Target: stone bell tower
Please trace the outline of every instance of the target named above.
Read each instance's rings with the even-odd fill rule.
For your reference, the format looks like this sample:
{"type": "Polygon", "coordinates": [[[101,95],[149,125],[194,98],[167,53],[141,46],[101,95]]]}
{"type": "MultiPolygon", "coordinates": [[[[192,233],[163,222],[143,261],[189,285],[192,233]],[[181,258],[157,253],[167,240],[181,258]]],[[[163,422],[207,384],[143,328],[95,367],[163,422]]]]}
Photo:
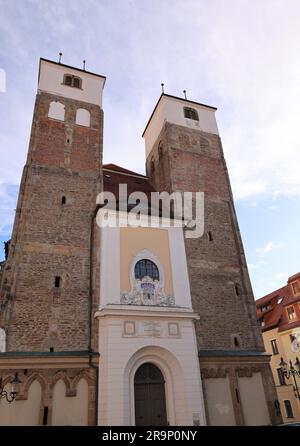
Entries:
{"type": "Polygon", "coordinates": [[[274,384],[270,371],[255,313],[255,305],[240,233],[236,216],[230,182],[215,116],[216,108],[162,93],[143,133],[146,147],[146,171],[157,191],[204,192],[204,234],[200,238],[185,238],[185,243],[193,310],[200,316],[200,320],[195,322],[197,342],[206,398],[208,423],[257,424],[265,417],[265,424],[275,420],[274,409],[274,384]],[[254,420],[256,414],[250,415],[249,402],[245,389],[244,375],[259,381],[259,385],[253,381],[253,394],[256,399],[258,390],[254,391],[255,385],[265,396],[265,401],[260,404],[267,409],[260,419],[254,420]],[[219,420],[217,406],[230,403],[218,400],[215,389],[222,384],[223,390],[231,395],[232,418],[226,421],[226,416],[219,420]]]}
{"type": "Polygon", "coordinates": [[[93,331],[91,313],[97,302],[91,302],[91,270],[92,266],[91,249],[91,226],[97,195],[102,189],[103,112],[102,107],[102,93],[106,77],[41,58],[39,70],[38,87],[35,105],[27,160],[23,173],[9,253],[2,279],[0,326],[6,331],[6,350],[34,352],[43,351],[87,351],[91,349],[93,331]]]}

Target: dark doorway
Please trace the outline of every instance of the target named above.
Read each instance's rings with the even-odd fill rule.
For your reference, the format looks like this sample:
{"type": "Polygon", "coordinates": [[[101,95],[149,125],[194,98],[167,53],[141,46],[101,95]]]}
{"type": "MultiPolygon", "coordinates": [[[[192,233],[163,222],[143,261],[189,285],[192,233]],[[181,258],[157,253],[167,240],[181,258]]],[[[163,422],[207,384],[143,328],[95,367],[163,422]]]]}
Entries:
{"type": "Polygon", "coordinates": [[[140,366],[135,375],[134,381],[135,401],[135,416],[136,426],[166,426],[167,424],[165,393],[165,381],[160,369],[151,363],[146,363],[140,366]]]}

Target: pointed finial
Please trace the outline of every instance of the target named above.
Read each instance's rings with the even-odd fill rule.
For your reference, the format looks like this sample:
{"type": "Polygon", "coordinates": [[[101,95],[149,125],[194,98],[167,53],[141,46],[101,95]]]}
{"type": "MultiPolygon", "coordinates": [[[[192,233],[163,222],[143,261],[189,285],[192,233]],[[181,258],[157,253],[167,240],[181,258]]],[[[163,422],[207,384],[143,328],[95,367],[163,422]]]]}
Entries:
{"type": "Polygon", "coordinates": [[[59,52],[59,62],[57,63],[61,63],[61,59],[63,54],[62,52],[59,52]]]}
{"type": "Polygon", "coordinates": [[[183,91],[185,98],[186,99],[187,99],[186,92],[186,90],[183,90],[183,91]]]}
{"type": "Polygon", "coordinates": [[[161,83],[162,91],[163,94],[164,92],[164,83],[161,83]]]}
{"type": "Polygon", "coordinates": [[[83,70],[85,70],[85,68],[86,60],[83,60],[83,70]]]}

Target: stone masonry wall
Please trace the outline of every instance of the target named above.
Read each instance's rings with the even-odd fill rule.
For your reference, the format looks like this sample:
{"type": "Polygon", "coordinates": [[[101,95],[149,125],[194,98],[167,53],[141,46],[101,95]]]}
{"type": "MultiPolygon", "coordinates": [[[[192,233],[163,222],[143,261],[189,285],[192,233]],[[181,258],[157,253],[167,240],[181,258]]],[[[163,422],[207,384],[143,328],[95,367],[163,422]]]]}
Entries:
{"type": "Polygon", "coordinates": [[[254,350],[263,351],[263,344],[259,328],[256,321],[254,300],[234,207],[228,174],[219,136],[172,124],[166,122],[146,162],[147,172],[158,191],[204,191],[205,209],[205,231],[203,237],[196,239],[186,239],[186,249],[193,307],[200,316],[200,321],[196,323],[196,331],[199,349],[232,350],[254,350]],[[234,336],[240,345],[235,345],[234,336]]]}
{"type": "Polygon", "coordinates": [[[5,328],[7,333],[7,351],[46,351],[52,348],[56,350],[88,350],[88,314],[91,220],[96,204],[96,196],[102,188],[103,111],[97,106],[44,93],[37,94],[27,162],[23,174],[10,251],[3,275],[0,299],[0,326],[5,328]],[[47,118],[50,101],[56,100],[65,105],[65,122],[47,118]],[[86,127],[75,124],[76,108],[85,108],[91,113],[91,127],[86,127]],[[55,287],[55,276],[60,276],[60,287],[55,287]],[[67,202],[62,203],[62,196],[67,202]]]}

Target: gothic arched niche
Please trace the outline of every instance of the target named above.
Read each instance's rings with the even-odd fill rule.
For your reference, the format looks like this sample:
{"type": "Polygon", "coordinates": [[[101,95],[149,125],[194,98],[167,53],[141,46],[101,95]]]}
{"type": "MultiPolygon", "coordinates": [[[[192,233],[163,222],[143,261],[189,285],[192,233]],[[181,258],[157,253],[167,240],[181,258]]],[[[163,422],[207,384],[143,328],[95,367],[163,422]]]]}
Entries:
{"type": "MultiPolygon", "coordinates": [[[[34,380],[31,384],[28,391],[26,399],[16,400],[11,404],[7,402],[4,397],[1,401],[0,408],[0,425],[3,426],[9,425],[10,426],[36,426],[40,424],[40,416],[42,396],[42,388],[40,383],[38,380],[34,380]]],[[[6,390],[10,391],[10,385],[8,384],[5,388],[6,390]]]]}
{"type": "Polygon", "coordinates": [[[76,124],[79,125],[90,127],[90,112],[87,110],[82,108],[78,108],[76,112],[76,124]]]}
{"type": "Polygon", "coordinates": [[[6,352],[6,334],[5,329],[1,328],[0,329],[0,353],[2,353],[6,352]]]}
{"type": "Polygon", "coordinates": [[[49,106],[48,117],[50,118],[59,120],[64,121],[65,115],[65,105],[57,101],[52,101],[49,106]]]}
{"type": "Polygon", "coordinates": [[[88,424],[88,386],[87,381],[82,377],[77,384],[77,388],[76,395],[72,396],[67,396],[66,387],[65,382],[61,378],[55,383],[53,393],[52,426],[56,425],[67,426],[76,425],[80,426],[88,424]]]}

